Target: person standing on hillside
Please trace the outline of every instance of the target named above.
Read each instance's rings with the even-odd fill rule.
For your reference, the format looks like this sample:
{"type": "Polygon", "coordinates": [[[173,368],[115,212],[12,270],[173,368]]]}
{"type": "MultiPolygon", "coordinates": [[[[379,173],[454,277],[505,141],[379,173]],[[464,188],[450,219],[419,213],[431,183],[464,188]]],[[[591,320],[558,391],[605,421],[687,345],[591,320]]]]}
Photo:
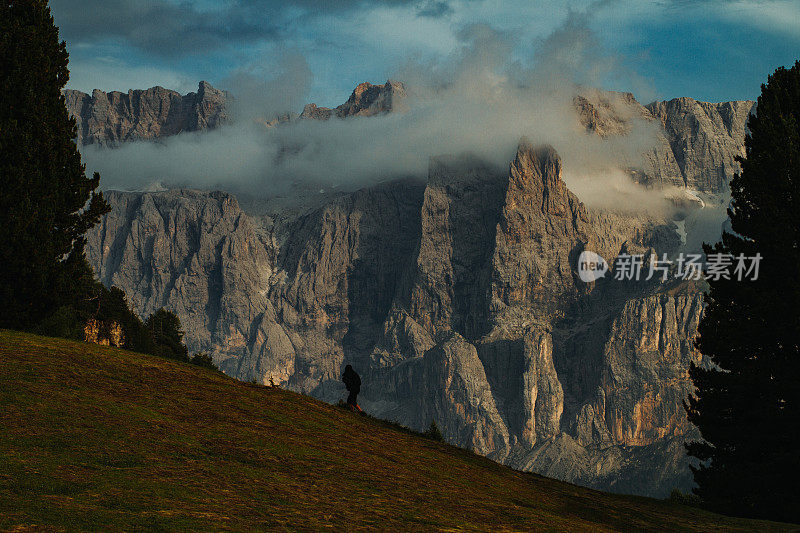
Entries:
{"type": "Polygon", "coordinates": [[[358,373],[348,364],[346,367],[341,380],[343,381],[349,394],[347,400],[347,404],[350,409],[355,412],[364,413],[357,403],[357,395],[360,393],[361,379],[358,373]]]}

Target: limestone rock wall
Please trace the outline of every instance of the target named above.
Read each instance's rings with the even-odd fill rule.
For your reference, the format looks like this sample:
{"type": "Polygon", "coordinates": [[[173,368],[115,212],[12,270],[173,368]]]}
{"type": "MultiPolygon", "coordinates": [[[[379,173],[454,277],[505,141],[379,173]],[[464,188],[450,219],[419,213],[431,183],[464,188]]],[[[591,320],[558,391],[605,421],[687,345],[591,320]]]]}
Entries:
{"type": "Polygon", "coordinates": [[[106,192],[105,196],[113,208],[87,235],[87,257],[101,282],[123,288],[136,313],[144,317],[163,307],[175,312],[179,317],[186,332],[186,341],[190,351],[213,352],[218,363],[230,358],[238,359],[251,351],[251,329],[266,309],[269,280],[274,268],[274,253],[269,235],[241,211],[235,198],[227,193],[174,190],[160,193],[138,193],[106,192]]]}
{"type": "Polygon", "coordinates": [[[332,117],[343,118],[354,116],[371,116],[395,111],[402,106],[402,103],[406,96],[405,88],[403,83],[389,80],[383,85],[376,85],[366,82],[359,84],[345,103],[333,109],[324,107],[318,107],[315,103],[307,104],[299,118],[322,120],[326,120],[332,117]]]}
{"type": "MultiPolygon", "coordinates": [[[[649,104],[646,109],[662,124],[672,157],[680,172],[671,171],[672,176],[682,176],[683,183],[677,183],[693,189],[711,192],[720,192],[724,190],[731,176],[740,169],[734,157],[744,155],[743,144],[747,119],[756,104],[751,101],[735,101],[720,103],[712,103],[700,102],[690,98],[678,98],[671,100],[649,104]]],[[[660,171],[661,176],[667,177],[666,172],[660,171]]]]}
{"type": "Polygon", "coordinates": [[[589,247],[611,259],[623,249],[673,250],[679,239],[664,220],[590,211],[567,189],[561,178],[561,161],[551,148],[522,144],[506,172],[466,157],[433,160],[428,184],[401,180],[343,195],[310,212],[271,224],[245,214],[229,194],[183,190],[152,193],[108,193],[113,210],[89,235],[88,256],[102,282],[123,288],[140,314],[145,315],[164,305],[182,318],[190,349],[208,351],[225,371],[243,380],[275,383],[334,402],[345,393],[339,379],[344,364],[352,364],[363,375],[362,405],[373,414],[423,430],[435,419],[449,441],[516,466],[598,486],[638,469],[646,473],[666,461],[682,465],[662,475],[661,485],[635,489],[650,494],[670,489],[685,472],[685,463],[663,453],[681,453],[682,448],[663,448],[664,439],[680,438],[687,429],[679,403],[688,391],[687,364],[698,357],[690,348],[700,311],[698,295],[680,298],[657,293],[658,287],[597,282],[583,285],[572,272],[576,252],[589,247]],[[653,447],[651,462],[633,461],[631,447],[653,447]]]}
{"type": "Polygon", "coordinates": [[[603,136],[628,134],[634,120],[642,120],[659,125],[653,147],[644,154],[646,162],[643,168],[632,168],[638,179],[646,184],[659,187],[676,186],[702,192],[718,194],[724,192],[730,179],[740,169],[734,158],[743,154],[743,144],[747,120],[755,105],[754,101],[734,101],[719,103],[702,102],[686,97],[656,102],[643,106],[629,93],[618,93],[598,91],[586,91],[585,95],[576,96],[573,101],[579,121],[589,131],[603,136]]]}
{"type": "Polygon", "coordinates": [[[158,86],[145,90],[130,90],[126,93],[115,91],[107,93],[96,89],[91,95],[75,90],[64,91],[68,112],[77,120],[77,145],[114,145],[121,142],[141,140],[152,140],[185,132],[199,131],[217,128],[229,119],[226,109],[229,97],[228,93],[216,89],[206,82],[200,82],[196,93],[182,94],[158,86]]]}

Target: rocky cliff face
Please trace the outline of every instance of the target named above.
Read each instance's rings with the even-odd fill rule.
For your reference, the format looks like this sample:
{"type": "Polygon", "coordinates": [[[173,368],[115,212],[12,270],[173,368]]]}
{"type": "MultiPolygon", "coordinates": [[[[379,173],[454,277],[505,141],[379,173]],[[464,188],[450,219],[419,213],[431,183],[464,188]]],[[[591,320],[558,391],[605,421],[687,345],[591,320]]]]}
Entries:
{"type": "MultiPolygon", "coordinates": [[[[441,158],[432,162],[428,184],[398,181],[343,196],[305,215],[273,225],[245,215],[229,194],[188,191],[108,194],[114,209],[89,236],[89,259],[103,282],[123,287],[141,315],[165,306],[177,312],[184,322],[191,350],[208,350],[225,371],[242,379],[279,384],[335,402],[343,392],[339,377],[344,364],[352,364],[364,376],[363,405],[371,413],[421,429],[435,419],[450,441],[512,465],[602,487],[626,474],[632,479],[678,457],[681,447],[662,449],[666,438],[680,439],[687,429],[679,403],[688,390],[687,364],[694,357],[691,341],[700,311],[698,292],[681,298],[653,294],[655,287],[601,281],[585,285],[574,276],[574,260],[581,249],[594,249],[610,260],[623,249],[671,251],[679,241],[668,221],[590,211],[565,187],[558,155],[549,147],[535,148],[523,142],[507,172],[467,158],[441,158]],[[651,461],[633,458],[650,446],[651,461]]],[[[685,481],[686,468],[676,467],[663,474],[657,484],[624,485],[625,490],[660,494],[685,481]]]]}
{"type": "MultiPolygon", "coordinates": [[[[144,90],[130,90],[126,93],[115,91],[107,93],[96,89],[91,95],[75,90],[64,90],[67,110],[77,120],[77,141],[79,146],[93,144],[112,146],[131,141],[150,141],[184,132],[191,132],[215,129],[230,120],[228,109],[231,97],[227,92],[216,89],[206,82],[200,81],[197,92],[182,95],[175,91],[157,87],[144,90]]],[[[388,80],[384,85],[375,85],[367,82],[359,84],[346,102],[335,108],[319,107],[312,103],[305,106],[301,114],[284,114],[265,123],[268,127],[299,119],[327,120],[332,117],[343,118],[359,116],[366,117],[396,111],[401,107],[406,96],[404,84],[388,80]]]]}
{"type": "Polygon", "coordinates": [[[726,187],[729,179],[740,168],[733,158],[744,155],[743,142],[747,119],[755,104],[751,101],[736,101],[720,103],[699,102],[690,98],[679,98],[668,101],[649,104],[646,109],[662,124],[670,151],[664,150],[664,157],[674,161],[680,173],[671,168],[669,174],[659,169],[655,177],[668,181],[670,175],[683,177],[683,181],[672,179],[674,183],[701,191],[720,192],[726,187]]]}
{"type": "Polygon", "coordinates": [[[217,90],[205,82],[200,82],[196,93],[182,94],[156,86],[146,90],[130,90],[126,93],[94,90],[91,95],[75,90],[64,91],[68,112],[76,119],[78,131],[77,140],[79,145],[97,144],[104,145],[113,145],[120,142],[140,140],[151,140],[184,132],[197,131],[216,128],[227,120],[226,104],[229,97],[226,92],[217,90]]]}
{"type": "Polygon", "coordinates": [[[674,231],[663,231],[669,222],[645,217],[624,220],[616,214],[590,211],[567,189],[560,176],[561,164],[553,149],[522,144],[506,176],[484,168],[449,170],[437,161],[423,199],[420,243],[409,296],[398,295],[372,357],[364,402],[373,412],[420,429],[434,417],[455,443],[516,466],[606,488],[624,473],[632,480],[618,489],[659,494],[689,482],[682,447],[660,448],[667,437],[683,438],[688,429],[679,404],[690,386],[686,372],[690,360],[700,360],[690,347],[701,308],[697,289],[682,297],[654,296],[655,285],[605,281],[584,285],[574,274],[575,257],[584,249],[597,250],[610,260],[623,250],[673,251],[678,244],[674,231]],[[683,462],[656,481],[647,477],[656,464],[683,462]],[[651,462],[634,461],[632,447],[651,447],[651,462]]]}
{"type": "MultiPolygon", "coordinates": [[[[690,98],[679,98],[643,106],[629,93],[587,90],[573,98],[573,104],[578,120],[589,131],[604,137],[629,134],[634,120],[645,120],[659,125],[654,146],[644,155],[646,162],[643,168],[630,168],[635,178],[651,186],[675,186],[712,194],[724,193],[728,180],[738,168],[735,157],[742,154],[746,120],[754,105],[753,101],[736,101],[720,103],[700,102],[690,98]]],[[[227,110],[231,95],[200,81],[197,92],[184,95],[159,87],[143,90],[131,90],[126,93],[93,91],[92,95],[72,90],[64,91],[68,111],[77,120],[79,145],[98,144],[111,146],[128,141],[152,140],[180,133],[215,129],[230,119],[227,110]]],[[[406,96],[404,83],[390,80],[381,86],[365,82],[358,85],[346,102],[334,108],[320,107],[313,103],[306,105],[301,114],[287,114],[268,121],[266,126],[273,126],[299,119],[327,120],[331,118],[367,117],[402,110],[406,96]]]]}
{"type": "Polygon", "coordinates": [[[683,187],[697,191],[717,194],[724,191],[730,178],[739,168],[734,158],[743,154],[743,142],[747,119],[755,104],[753,101],[735,101],[720,103],[701,102],[690,98],[680,98],[641,106],[630,93],[589,92],[572,100],[580,121],[590,131],[603,136],[627,134],[631,128],[631,121],[637,119],[657,123],[659,127],[653,148],[645,155],[647,162],[644,168],[635,169],[640,180],[650,185],[683,187]]]}
{"type": "MultiPolygon", "coordinates": [[[[345,393],[339,380],[343,366],[350,363],[363,375],[362,404],[370,413],[422,430],[435,419],[448,440],[513,466],[604,489],[659,495],[691,483],[682,442],[693,436],[680,404],[690,390],[688,364],[704,361],[691,345],[702,310],[701,285],[622,281],[607,278],[584,284],[575,274],[576,257],[585,249],[599,253],[610,262],[620,253],[673,253],[682,243],[672,220],[586,208],[561,179],[561,160],[552,148],[521,143],[508,169],[498,169],[466,156],[433,158],[427,182],[397,181],[338,196],[313,209],[248,217],[229,194],[183,190],[152,193],[108,193],[113,210],[89,235],[88,258],[103,283],[123,288],[140,315],[164,306],[177,312],[184,324],[190,349],[208,351],[226,372],[241,379],[278,384],[334,402],[345,393]]],[[[653,167],[639,177],[653,185],[676,185],[716,194],[731,176],[733,156],[741,150],[744,119],[751,103],[704,104],[690,100],[641,106],[630,96],[596,95],[574,100],[580,121],[595,135],[625,135],[634,120],[647,120],[661,128],[662,136],[651,154],[653,167]]],[[[400,89],[391,84],[358,88],[347,103],[334,110],[306,107],[306,118],[365,115],[393,110],[400,89]]]]}
{"type": "Polygon", "coordinates": [[[124,289],[135,311],[141,316],[147,316],[163,306],[177,313],[186,332],[186,341],[190,351],[212,352],[217,360],[241,359],[253,351],[253,341],[261,333],[255,326],[267,309],[266,294],[274,266],[273,248],[270,234],[241,211],[235,198],[225,193],[176,190],[160,193],[136,193],[106,192],[105,196],[113,208],[88,234],[87,258],[101,281],[124,289]]]}

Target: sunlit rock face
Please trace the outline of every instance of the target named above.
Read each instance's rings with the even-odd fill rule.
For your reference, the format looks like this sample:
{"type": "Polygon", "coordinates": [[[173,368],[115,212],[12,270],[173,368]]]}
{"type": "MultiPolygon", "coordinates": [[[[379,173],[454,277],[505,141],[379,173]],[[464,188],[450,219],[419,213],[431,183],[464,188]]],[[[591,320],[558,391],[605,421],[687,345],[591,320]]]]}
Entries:
{"type": "MultiPolygon", "coordinates": [[[[668,101],[653,103],[647,106],[648,111],[663,125],[673,158],[681,174],[676,174],[673,169],[671,174],[683,177],[683,182],[676,183],[691,189],[719,193],[725,189],[730,177],[740,169],[735,157],[744,155],[743,142],[747,119],[754,107],[754,101],[735,101],[720,103],[699,102],[690,98],[679,98],[668,101]]],[[[661,176],[666,176],[666,172],[661,171],[661,176]]]]}
{"type": "MultiPolygon", "coordinates": [[[[694,436],[680,404],[692,388],[687,373],[690,362],[705,362],[692,346],[703,307],[700,283],[618,282],[608,277],[586,284],[575,275],[575,260],[584,249],[596,252],[612,264],[618,253],[671,253],[679,249],[682,239],[670,217],[589,208],[564,184],[560,157],[552,147],[522,143],[506,168],[497,168],[468,156],[432,158],[427,181],[397,180],[342,194],[302,209],[245,214],[231,194],[184,190],[106,194],[114,210],[89,235],[88,258],[102,282],[121,287],[141,315],[163,306],[176,312],[183,322],[190,351],[206,350],[227,373],[247,381],[270,382],[335,402],[345,393],[340,378],[344,365],[351,363],[362,376],[361,405],[370,413],[422,430],[434,419],[449,441],[516,467],[604,489],[662,496],[691,482],[682,442],[694,436]]],[[[652,187],[679,185],[716,195],[718,177],[730,180],[733,157],[740,152],[748,103],[704,104],[692,101],[642,105],[623,95],[625,104],[662,129],[663,143],[654,148],[652,167],[638,176],[652,187]]],[[[334,110],[306,107],[308,118],[392,112],[401,88],[389,84],[357,88],[347,103],[334,110]]],[[[578,119],[595,135],[625,135],[632,113],[609,96],[606,103],[588,97],[575,101],[578,119]]]]}
{"type": "Polygon", "coordinates": [[[319,107],[313,103],[306,105],[299,118],[326,120],[332,117],[344,118],[358,116],[371,116],[396,111],[401,108],[406,95],[403,83],[389,80],[383,85],[376,85],[366,82],[359,84],[345,103],[334,108],[319,107]]]}
{"type": "Polygon", "coordinates": [[[660,124],[652,149],[645,154],[646,162],[644,168],[636,169],[641,174],[640,180],[649,185],[685,187],[692,190],[718,194],[724,192],[731,177],[739,168],[734,158],[744,154],[743,145],[747,119],[756,104],[752,101],[734,101],[719,103],[702,102],[686,97],[656,102],[643,106],[629,93],[614,93],[599,91],[587,91],[585,95],[575,97],[573,102],[580,121],[587,130],[605,137],[612,135],[625,135],[631,131],[632,121],[639,119],[660,124]]]}

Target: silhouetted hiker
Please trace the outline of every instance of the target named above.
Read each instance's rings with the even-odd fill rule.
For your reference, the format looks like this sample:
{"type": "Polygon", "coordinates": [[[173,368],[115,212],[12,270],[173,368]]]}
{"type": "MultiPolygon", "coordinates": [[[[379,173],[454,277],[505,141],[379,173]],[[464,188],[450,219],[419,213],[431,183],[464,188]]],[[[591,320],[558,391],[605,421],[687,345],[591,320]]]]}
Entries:
{"type": "Polygon", "coordinates": [[[355,372],[351,365],[347,364],[343,374],[342,379],[349,393],[347,400],[347,405],[352,411],[363,412],[357,402],[357,396],[360,392],[361,380],[359,374],[355,372]]]}

